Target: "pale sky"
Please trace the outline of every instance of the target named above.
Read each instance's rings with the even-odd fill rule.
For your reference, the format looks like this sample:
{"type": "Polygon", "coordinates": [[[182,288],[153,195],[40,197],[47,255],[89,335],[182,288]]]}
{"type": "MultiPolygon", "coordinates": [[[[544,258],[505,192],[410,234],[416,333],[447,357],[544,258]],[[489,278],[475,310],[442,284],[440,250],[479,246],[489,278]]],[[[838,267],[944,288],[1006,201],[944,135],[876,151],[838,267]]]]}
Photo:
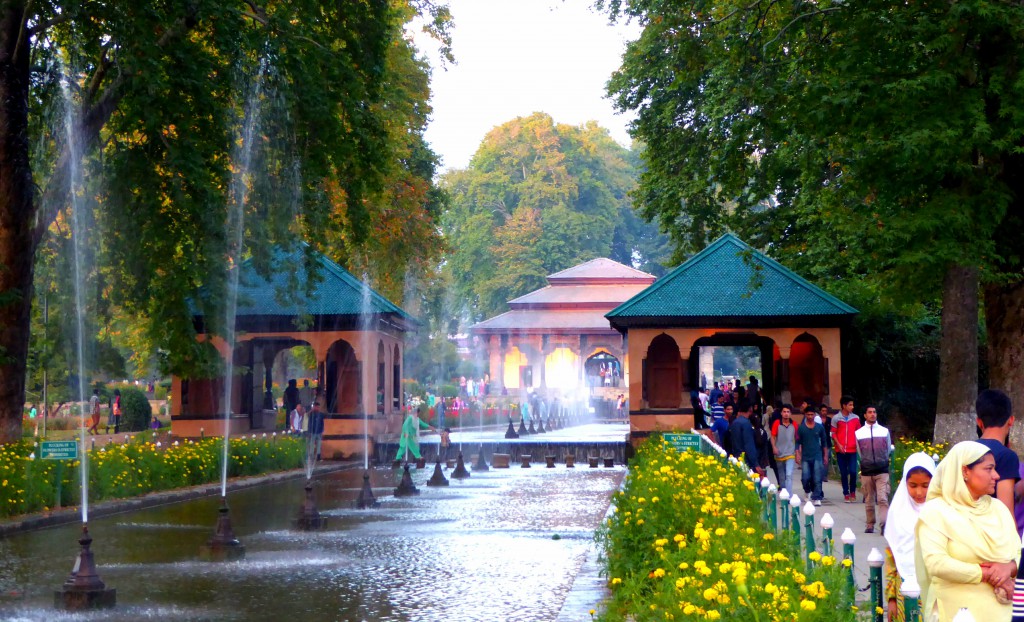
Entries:
{"type": "Polygon", "coordinates": [[[609,25],[607,17],[592,10],[590,0],[448,0],[454,20],[453,49],[457,64],[442,68],[423,38],[416,36],[420,49],[428,53],[433,70],[431,83],[433,115],[425,137],[442,159],[442,169],[465,168],[487,132],[514,118],[542,111],[550,114],[557,123],[578,125],[592,119],[610,131],[612,137],[627,147],[631,143],[626,128],[631,117],[615,114],[612,104],[605,96],[605,83],[619,64],[627,41],[637,36],[640,28],[634,24],[609,25]]]}

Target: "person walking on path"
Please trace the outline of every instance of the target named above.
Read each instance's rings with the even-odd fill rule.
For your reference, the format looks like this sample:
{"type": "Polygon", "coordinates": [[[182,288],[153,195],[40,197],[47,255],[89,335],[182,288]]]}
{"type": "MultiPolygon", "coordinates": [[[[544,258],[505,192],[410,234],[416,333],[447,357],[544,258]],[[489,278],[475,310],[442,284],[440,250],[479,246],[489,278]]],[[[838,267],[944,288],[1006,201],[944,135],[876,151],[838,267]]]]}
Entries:
{"type": "Polygon", "coordinates": [[[840,401],[840,411],[832,418],[832,435],[845,503],[852,503],[856,498],[857,449],[856,438],[856,432],[860,426],[860,420],[853,412],[854,405],[852,397],[843,396],[840,401]]]}
{"type": "Polygon", "coordinates": [[[737,417],[730,425],[729,432],[731,443],[731,454],[738,458],[742,456],[750,469],[761,472],[753,427],[749,419],[751,412],[751,407],[748,401],[744,400],[739,403],[737,417]]]}
{"type": "Polygon", "coordinates": [[[826,440],[826,446],[823,482],[828,482],[831,463],[831,456],[833,451],[832,424],[830,411],[828,405],[822,404],[819,408],[819,415],[825,430],[826,440]]]}
{"type": "Polygon", "coordinates": [[[99,389],[94,389],[93,394],[90,398],[91,421],[91,425],[88,430],[91,434],[98,434],[98,427],[100,420],[100,409],[101,409],[99,393],[99,389]]]}
{"type": "Polygon", "coordinates": [[[439,393],[438,399],[436,403],[435,411],[436,415],[436,421],[439,428],[445,428],[446,402],[443,393],[439,393]]]}
{"type": "Polygon", "coordinates": [[[995,460],[996,470],[1000,478],[996,486],[995,496],[1014,514],[1014,488],[1019,477],[1020,461],[1016,453],[1005,446],[1010,429],[1014,423],[1010,398],[1002,391],[990,389],[980,392],[976,400],[977,425],[981,430],[981,436],[977,441],[990,449],[995,460]]]}
{"type": "Polygon", "coordinates": [[[771,440],[772,448],[779,471],[776,476],[779,487],[791,493],[795,492],[792,485],[793,473],[795,466],[796,428],[791,421],[791,407],[788,403],[781,407],[781,418],[772,425],[771,440]],[[781,473],[782,478],[778,479],[781,473]]]}
{"type": "Polygon", "coordinates": [[[901,589],[904,580],[911,579],[917,581],[915,565],[915,530],[919,515],[927,496],[927,492],[936,468],[933,459],[925,453],[919,452],[908,457],[904,464],[902,478],[893,497],[890,509],[891,520],[887,525],[885,536],[887,542],[885,566],[886,583],[885,590],[889,622],[905,622],[904,600],[901,589]]]}
{"type": "Polygon", "coordinates": [[[421,404],[417,410],[411,411],[407,415],[403,424],[400,437],[398,450],[396,454],[396,460],[400,460],[410,452],[417,460],[421,458],[419,442],[419,430],[424,429],[433,430],[431,426],[420,418],[427,414],[425,404],[421,404]]]}
{"type": "Polygon", "coordinates": [[[119,433],[122,414],[122,401],[120,389],[115,389],[111,407],[114,430],[115,434],[119,433]]]}
{"type": "Polygon", "coordinates": [[[815,506],[820,506],[823,499],[822,481],[825,445],[823,426],[815,423],[813,410],[804,415],[803,421],[797,426],[795,448],[796,460],[801,461],[802,469],[802,483],[804,491],[810,498],[815,506]]]}
{"type": "Polygon", "coordinates": [[[876,504],[878,509],[877,521],[881,528],[883,536],[887,517],[890,490],[889,463],[892,444],[888,429],[877,423],[877,412],[875,406],[868,406],[865,410],[865,425],[856,431],[858,455],[861,466],[861,481],[864,498],[866,519],[865,524],[865,533],[873,533],[876,522],[876,504]]]}

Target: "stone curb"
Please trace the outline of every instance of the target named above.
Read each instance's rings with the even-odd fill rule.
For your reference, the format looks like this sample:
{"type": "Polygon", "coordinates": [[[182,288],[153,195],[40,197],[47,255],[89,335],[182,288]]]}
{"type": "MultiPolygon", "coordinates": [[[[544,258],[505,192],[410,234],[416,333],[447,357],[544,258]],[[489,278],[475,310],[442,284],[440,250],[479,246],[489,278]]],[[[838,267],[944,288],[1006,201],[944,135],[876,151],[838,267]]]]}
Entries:
{"type": "MultiPolygon", "coordinates": [[[[216,495],[220,493],[220,483],[211,483],[189,487],[149,493],[140,497],[102,501],[90,505],[89,512],[92,517],[101,517],[216,495]]],[[[0,538],[17,533],[53,527],[78,522],[81,516],[79,507],[75,506],[50,512],[29,514],[0,522],[0,538]]],[[[294,469],[289,471],[277,472],[228,480],[228,490],[239,490],[268,483],[296,479],[305,475],[305,469],[294,469]]],[[[315,473],[327,473],[358,468],[362,463],[352,462],[323,464],[316,469],[315,473]]]]}

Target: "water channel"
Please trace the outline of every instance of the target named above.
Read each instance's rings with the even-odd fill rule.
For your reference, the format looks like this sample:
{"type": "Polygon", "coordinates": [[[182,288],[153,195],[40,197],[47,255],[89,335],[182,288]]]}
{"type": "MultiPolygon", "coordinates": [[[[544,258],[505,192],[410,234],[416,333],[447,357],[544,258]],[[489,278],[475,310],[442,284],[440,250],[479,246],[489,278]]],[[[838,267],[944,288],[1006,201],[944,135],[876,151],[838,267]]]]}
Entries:
{"type": "Polygon", "coordinates": [[[72,568],[80,524],[26,533],[0,539],[0,619],[7,620],[344,620],[386,621],[555,620],[614,491],[624,476],[626,469],[536,468],[516,468],[478,472],[445,488],[426,488],[432,468],[413,472],[421,496],[402,498],[390,496],[400,471],[375,469],[371,478],[381,507],[373,510],[353,509],[362,481],[362,471],[354,469],[316,476],[318,507],[329,520],[326,529],[311,533],[296,531],[291,526],[302,500],[304,480],[296,479],[238,491],[230,494],[234,530],[248,549],[244,561],[226,563],[198,562],[198,549],[210,535],[219,500],[216,496],[91,520],[90,525],[99,572],[106,584],[117,589],[117,609],[73,614],[53,610],[53,594],[72,568]]]}

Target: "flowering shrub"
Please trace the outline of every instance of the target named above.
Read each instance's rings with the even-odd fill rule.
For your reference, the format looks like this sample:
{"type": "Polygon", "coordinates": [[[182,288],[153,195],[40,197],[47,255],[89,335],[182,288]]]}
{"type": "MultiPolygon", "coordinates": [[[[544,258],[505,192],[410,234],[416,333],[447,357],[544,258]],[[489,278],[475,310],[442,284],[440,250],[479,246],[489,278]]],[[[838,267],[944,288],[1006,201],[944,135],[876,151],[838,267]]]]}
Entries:
{"type": "Polygon", "coordinates": [[[639,448],[623,490],[616,495],[612,514],[598,535],[605,548],[605,566],[612,595],[600,620],[624,620],[725,619],[757,621],[853,621],[856,614],[849,602],[844,565],[832,557],[811,554],[811,572],[788,534],[776,536],[761,520],[762,506],[753,482],[741,468],[724,462],[719,456],[709,456],[690,451],[680,453],[656,436],[639,448]]]}
{"type": "MultiPolygon", "coordinates": [[[[195,441],[188,440],[160,446],[138,435],[128,444],[114,443],[89,451],[89,498],[94,501],[135,496],[156,491],[214,482],[220,478],[223,446],[220,439],[212,438],[195,441]]],[[[59,476],[61,505],[74,505],[80,502],[80,461],[67,462],[58,468],[58,462],[36,459],[37,447],[27,441],[0,446],[0,518],[48,509],[56,503],[59,476]]],[[[305,449],[304,441],[288,436],[264,438],[237,438],[230,441],[228,472],[230,477],[250,475],[301,467],[305,449]]]]}
{"type": "Polygon", "coordinates": [[[907,438],[900,438],[895,441],[894,462],[894,467],[892,471],[894,478],[897,483],[901,480],[903,467],[906,460],[912,453],[924,452],[933,457],[938,456],[936,463],[944,457],[948,451],[949,447],[949,443],[935,443],[907,438]]]}

